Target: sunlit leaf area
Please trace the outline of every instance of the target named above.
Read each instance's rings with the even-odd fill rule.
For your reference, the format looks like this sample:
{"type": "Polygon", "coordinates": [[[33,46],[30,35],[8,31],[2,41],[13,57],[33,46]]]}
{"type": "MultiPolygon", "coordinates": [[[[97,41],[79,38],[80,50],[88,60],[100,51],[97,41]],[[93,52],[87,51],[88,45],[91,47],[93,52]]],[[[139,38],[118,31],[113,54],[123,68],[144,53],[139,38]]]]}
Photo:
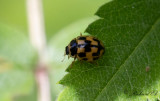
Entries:
{"type": "MultiPolygon", "coordinates": [[[[30,39],[29,35],[28,26],[29,26],[27,18],[26,1],[28,0],[0,0],[0,101],[37,101],[38,99],[39,87],[36,82],[35,75],[36,68],[38,63],[38,55],[36,50],[33,46],[30,39]]],[[[47,61],[49,69],[48,76],[49,74],[49,78],[51,97],[52,101],[56,100],[59,94],[64,88],[64,86],[57,83],[66,74],[65,70],[72,61],[72,59],[65,58],[64,62],[60,62],[64,57],[64,53],[65,47],[71,40],[73,38],[77,36],[86,29],[89,24],[99,18],[94,15],[98,8],[109,0],[42,0],[44,24],[46,34],[46,38],[48,55],[48,61],[47,61]]]]}

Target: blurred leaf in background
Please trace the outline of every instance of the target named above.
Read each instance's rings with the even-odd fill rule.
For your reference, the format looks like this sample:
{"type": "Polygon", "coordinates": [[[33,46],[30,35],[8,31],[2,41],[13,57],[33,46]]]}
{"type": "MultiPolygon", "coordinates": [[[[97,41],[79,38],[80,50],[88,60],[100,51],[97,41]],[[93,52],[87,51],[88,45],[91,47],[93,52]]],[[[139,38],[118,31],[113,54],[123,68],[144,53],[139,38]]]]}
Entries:
{"type": "Polygon", "coordinates": [[[14,96],[27,94],[27,93],[32,91],[34,83],[33,72],[32,70],[34,69],[33,66],[35,64],[35,60],[36,55],[33,48],[32,48],[30,43],[28,39],[25,34],[24,34],[15,28],[12,28],[6,25],[2,24],[0,24],[0,66],[0,101],[10,101],[14,99],[14,96]]]}
{"type": "MultiPolygon", "coordinates": [[[[94,14],[101,5],[108,1],[109,0],[66,0],[45,0],[43,1],[44,7],[45,19],[46,25],[46,29],[48,38],[50,38],[53,34],[58,32],[63,28],[64,28],[69,25],[73,23],[78,21],[79,20],[87,18],[93,16],[94,14]]],[[[82,24],[81,26],[83,26],[82,24]]]]}
{"type": "MultiPolygon", "coordinates": [[[[26,9],[25,4],[26,6],[25,2],[26,4],[25,0],[0,0],[0,22],[13,27],[14,28],[20,31],[26,32],[27,31],[27,22],[26,9]]],[[[24,33],[26,34],[28,33],[24,33]]]]}

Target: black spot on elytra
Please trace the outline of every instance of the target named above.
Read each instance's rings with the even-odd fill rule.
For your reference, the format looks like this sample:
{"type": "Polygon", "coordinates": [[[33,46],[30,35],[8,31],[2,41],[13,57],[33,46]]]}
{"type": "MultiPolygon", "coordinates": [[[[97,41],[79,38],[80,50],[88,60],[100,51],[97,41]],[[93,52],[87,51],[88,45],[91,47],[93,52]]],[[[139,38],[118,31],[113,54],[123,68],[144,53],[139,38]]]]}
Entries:
{"type": "Polygon", "coordinates": [[[100,51],[103,49],[104,49],[99,43],[98,48],[97,54],[98,52],[100,55],[100,51]]]}
{"type": "Polygon", "coordinates": [[[70,47],[71,55],[73,56],[77,54],[77,48],[76,47],[72,47],[71,49],[70,47]]]}
{"type": "Polygon", "coordinates": [[[98,42],[99,45],[100,41],[97,39],[93,38],[93,40],[98,42]]]}
{"type": "Polygon", "coordinates": [[[86,39],[84,44],[80,44],[79,43],[78,48],[84,48],[85,50],[85,52],[91,52],[91,41],[87,40],[86,39]]]}
{"type": "Polygon", "coordinates": [[[76,40],[72,40],[70,43],[70,45],[71,47],[76,44],[77,44],[76,40]]]}
{"type": "Polygon", "coordinates": [[[85,45],[84,49],[85,47],[85,52],[91,52],[91,41],[87,40],[85,40],[85,45]]]}
{"type": "Polygon", "coordinates": [[[70,43],[70,51],[72,56],[76,55],[77,53],[77,44],[76,40],[72,40],[70,43]]]}
{"type": "Polygon", "coordinates": [[[91,48],[89,47],[85,47],[85,52],[91,52],[91,48]]]}
{"type": "Polygon", "coordinates": [[[86,40],[86,37],[79,37],[78,40],[86,40]]]}
{"type": "MultiPolygon", "coordinates": [[[[100,54],[100,51],[105,49],[104,48],[102,45],[101,45],[99,40],[94,38],[93,40],[98,42],[98,48],[97,46],[98,50],[97,53],[100,54]]],[[[96,47],[95,45],[94,47],[96,47]]],[[[103,53],[104,55],[104,52],[103,53]]]]}
{"type": "Polygon", "coordinates": [[[92,53],[92,56],[99,56],[100,53],[98,52],[96,53],[92,53]]]}
{"type": "Polygon", "coordinates": [[[81,59],[87,61],[89,59],[86,58],[81,59]]]}
{"type": "Polygon", "coordinates": [[[86,57],[86,53],[78,53],[78,56],[81,57],[86,57]]]}
{"type": "Polygon", "coordinates": [[[95,57],[94,59],[93,57],[93,60],[97,60],[98,58],[99,57],[95,57]]]}
{"type": "Polygon", "coordinates": [[[91,45],[91,47],[94,47],[98,48],[98,46],[96,45],[91,45]]]}
{"type": "Polygon", "coordinates": [[[85,40],[85,44],[91,44],[91,41],[87,40],[85,40]]]}

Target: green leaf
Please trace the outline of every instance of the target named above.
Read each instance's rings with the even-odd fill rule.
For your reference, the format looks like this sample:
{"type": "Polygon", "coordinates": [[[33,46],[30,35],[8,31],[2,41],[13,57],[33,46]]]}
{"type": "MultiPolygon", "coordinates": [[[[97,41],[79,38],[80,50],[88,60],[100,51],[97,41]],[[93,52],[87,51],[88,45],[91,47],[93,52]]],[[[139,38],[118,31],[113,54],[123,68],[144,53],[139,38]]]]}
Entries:
{"type": "Polygon", "coordinates": [[[10,70],[7,72],[1,73],[0,76],[0,101],[11,101],[17,96],[24,95],[30,93],[33,88],[33,84],[34,80],[33,77],[33,73],[31,71],[15,70],[10,70]]]}
{"type": "Polygon", "coordinates": [[[85,31],[95,36],[99,39],[102,40],[105,46],[106,52],[102,58],[97,61],[98,67],[94,64],[84,62],[80,63],[78,60],[72,67],[67,69],[68,73],[59,83],[66,87],[62,93],[58,96],[58,101],[112,101],[116,100],[121,101],[136,101],[157,100],[160,95],[159,91],[160,91],[160,75],[159,77],[160,69],[160,5],[160,0],[114,0],[102,6],[95,14],[102,18],[92,23],[85,31]]]}
{"type": "Polygon", "coordinates": [[[33,65],[35,57],[36,56],[33,48],[32,47],[32,46],[29,41],[29,38],[22,32],[15,28],[12,28],[4,24],[0,23],[0,62],[1,60],[5,61],[15,64],[20,65],[24,67],[28,67],[27,68],[32,65],[33,65]]]}
{"type": "Polygon", "coordinates": [[[0,23],[0,101],[15,101],[15,98],[18,96],[30,95],[29,94],[33,88],[34,77],[33,72],[31,69],[34,64],[32,63],[34,63],[33,58],[34,60],[35,56],[34,50],[29,42],[29,38],[26,37],[24,33],[15,28],[12,28],[4,24],[0,23]]]}

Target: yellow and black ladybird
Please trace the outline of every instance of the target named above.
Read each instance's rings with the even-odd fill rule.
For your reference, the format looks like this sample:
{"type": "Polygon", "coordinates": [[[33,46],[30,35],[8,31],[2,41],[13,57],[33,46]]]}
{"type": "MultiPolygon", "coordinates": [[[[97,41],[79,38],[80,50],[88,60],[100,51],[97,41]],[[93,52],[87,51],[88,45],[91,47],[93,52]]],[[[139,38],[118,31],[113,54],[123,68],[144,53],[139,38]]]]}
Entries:
{"type": "Polygon", "coordinates": [[[75,61],[76,58],[77,59],[81,61],[82,60],[86,61],[91,62],[98,59],[100,57],[104,54],[105,50],[104,46],[102,42],[96,38],[92,36],[83,36],[82,35],[78,36],[79,37],[73,39],[69,44],[69,45],[65,47],[65,55],[68,55],[68,59],[69,57],[73,57],[75,61]]]}

